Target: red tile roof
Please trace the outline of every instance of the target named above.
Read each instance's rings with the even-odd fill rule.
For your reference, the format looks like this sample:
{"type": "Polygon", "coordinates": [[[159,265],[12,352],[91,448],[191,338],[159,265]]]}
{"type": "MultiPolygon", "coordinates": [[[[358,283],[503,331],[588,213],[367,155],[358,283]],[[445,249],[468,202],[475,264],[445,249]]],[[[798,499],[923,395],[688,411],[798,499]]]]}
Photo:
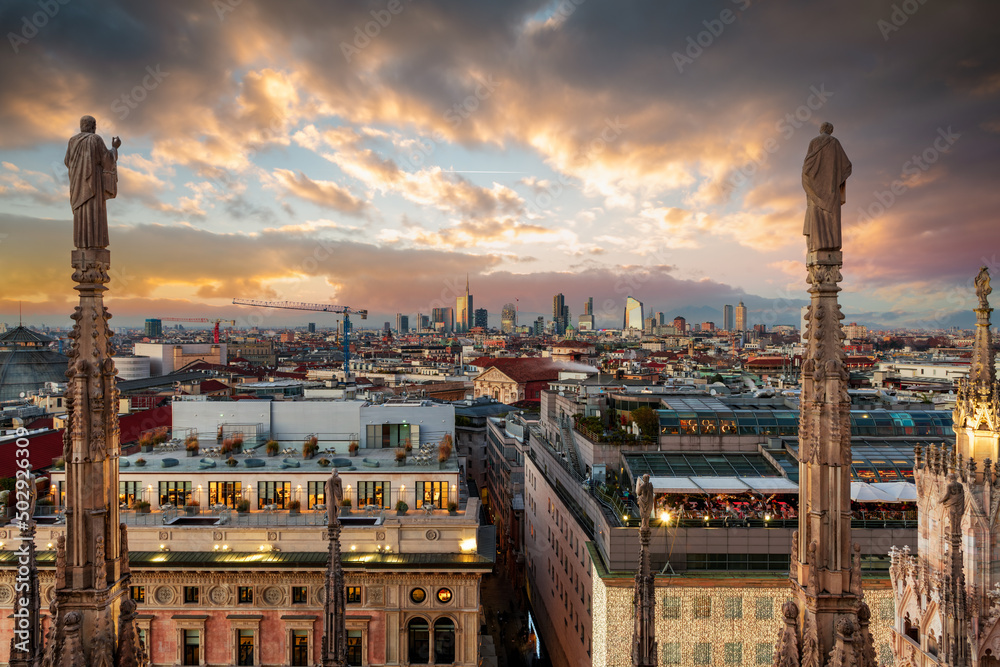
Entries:
{"type": "Polygon", "coordinates": [[[518,383],[527,382],[556,380],[560,371],[563,367],[546,358],[491,358],[483,357],[475,360],[472,365],[483,368],[484,372],[490,368],[496,368],[508,377],[518,383]]]}

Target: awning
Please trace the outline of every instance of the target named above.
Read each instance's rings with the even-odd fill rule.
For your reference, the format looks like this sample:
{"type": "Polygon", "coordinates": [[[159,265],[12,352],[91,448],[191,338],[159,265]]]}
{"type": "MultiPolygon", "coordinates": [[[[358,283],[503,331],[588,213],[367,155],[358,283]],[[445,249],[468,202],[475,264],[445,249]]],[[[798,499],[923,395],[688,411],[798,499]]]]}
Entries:
{"type": "Polygon", "coordinates": [[[873,483],[870,485],[894,499],[894,502],[915,502],[917,499],[917,491],[914,483],[906,482],[884,482],[880,483],[873,483]]]}
{"type": "Polygon", "coordinates": [[[752,489],[757,492],[769,494],[780,493],[798,493],[799,489],[798,485],[794,482],[783,477],[741,477],[740,480],[752,489]]]}
{"type": "Polygon", "coordinates": [[[877,488],[872,484],[861,482],[851,482],[851,500],[858,502],[897,502],[897,498],[877,488]]]}
{"type": "Polygon", "coordinates": [[[710,494],[743,493],[749,491],[749,487],[745,484],[737,477],[696,477],[691,479],[706,493],[710,494]]]}
{"type": "Polygon", "coordinates": [[[702,493],[702,489],[695,484],[689,477],[651,477],[649,482],[653,485],[654,493],[702,493]]]}

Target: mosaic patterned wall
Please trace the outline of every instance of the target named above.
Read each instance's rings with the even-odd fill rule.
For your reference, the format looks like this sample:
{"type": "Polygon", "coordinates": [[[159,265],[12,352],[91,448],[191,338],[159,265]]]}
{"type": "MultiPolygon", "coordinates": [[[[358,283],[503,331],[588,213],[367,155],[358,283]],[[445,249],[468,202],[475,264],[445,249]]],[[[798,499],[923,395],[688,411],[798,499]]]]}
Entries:
{"type": "MultiPolygon", "coordinates": [[[[690,587],[677,585],[677,580],[658,579],[656,595],[658,657],[660,665],[700,666],[771,665],[774,645],[781,625],[781,605],[789,598],[787,581],[766,582],[765,586],[739,588],[729,587],[690,587]]],[[[632,628],[632,581],[619,579],[603,581],[595,570],[593,601],[593,667],[627,667],[631,666],[632,628]]],[[[878,588],[864,592],[872,611],[872,625],[876,654],[881,664],[893,665],[889,639],[894,612],[891,588],[878,588]]]]}

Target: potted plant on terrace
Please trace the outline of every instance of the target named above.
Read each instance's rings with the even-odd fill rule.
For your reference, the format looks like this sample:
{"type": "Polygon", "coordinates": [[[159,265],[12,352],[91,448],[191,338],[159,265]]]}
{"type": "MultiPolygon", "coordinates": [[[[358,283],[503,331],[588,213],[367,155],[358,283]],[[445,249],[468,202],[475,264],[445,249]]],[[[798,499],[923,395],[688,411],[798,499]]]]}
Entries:
{"type": "Polygon", "coordinates": [[[222,441],[220,448],[220,453],[225,454],[232,454],[234,450],[233,439],[227,438],[222,441]]]}
{"type": "Polygon", "coordinates": [[[244,439],[242,434],[238,434],[234,436],[232,441],[234,453],[238,453],[242,452],[243,447],[244,443],[244,439]]]}
{"type": "Polygon", "coordinates": [[[321,458],[316,462],[322,467],[326,467],[330,465],[331,461],[328,459],[324,457],[325,458],[321,458]]]}
{"type": "Polygon", "coordinates": [[[456,502],[452,501],[447,504],[447,509],[450,515],[454,515],[457,513],[458,505],[456,502]]]}
{"type": "Polygon", "coordinates": [[[186,452],[188,457],[196,457],[199,452],[199,442],[197,436],[189,436],[185,443],[186,452]]]}
{"type": "Polygon", "coordinates": [[[318,437],[314,435],[309,437],[304,443],[303,448],[303,458],[307,459],[311,458],[319,451],[318,437]]]}
{"type": "Polygon", "coordinates": [[[359,443],[356,439],[349,442],[349,455],[353,457],[357,456],[359,449],[359,443]]]}
{"type": "Polygon", "coordinates": [[[404,449],[408,454],[412,452],[413,446],[412,448],[412,443],[410,438],[406,438],[403,443],[403,447],[404,449]]]}
{"type": "Polygon", "coordinates": [[[343,498],[340,502],[342,516],[349,516],[351,511],[352,501],[348,498],[343,498]]]}
{"type": "Polygon", "coordinates": [[[194,499],[190,499],[186,504],[185,509],[187,514],[192,516],[198,514],[200,506],[200,503],[194,499]]]}
{"type": "Polygon", "coordinates": [[[268,456],[272,457],[277,455],[279,451],[279,445],[278,441],[272,439],[267,441],[265,445],[265,449],[268,456]]]}
{"type": "Polygon", "coordinates": [[[243,515],[249,513],[250,509],[250,501],[246,499],[242,499],[236,503],[237,514],[243,515]]]}
{"type": "Polygon", "coordinates": [[[238,465],[239,461],[231,456],[227,459],[226,460],[226,464],[231,467],[234,467],[238,465]]]}
{"type": "Polygon", "coordinates": [[[439,467],[440,469],[444,469],[449,458],[450,458],[452,451],[452,437],[447,433],[440,442],[438,447],[439,451],[438,453],[439,467]]]}
{"type": "Polygon", "coordinates": [[[144,500],[140,500],[133,503],[132,507],[136,512],[141,513],[150,513],[151,509],[151,506],[149,502],[144,500]]]}
{"type": "Polygon", "coordinates": [[[135,465],[140,467],[145,466],[146,462],[146,460],[140,457],[135,460],[135,465]]]}
{"type": "Polygon", "coordinates": [[[288,509],[290,514],[300,514],[301,504],[299,500],[292,500],[288,505],[288,509]]]}
{"type": "Polygon", "coordinates": [[[409,508],[407,502],[400,500],[396,503],[395,508],[398,515],[405,515],[409,508]]]}
{"type": "Polygon", "coordinates": [[[153,451],[154,444],[153,439],[151,434],[147,432],[142,434],[139,439],[139,443],[140,449],[142,453],[148,453],[153,451]]]}
{"type": "Polygon", "coordinates": [[[406,461],[406,452],[403,448],[398,448],[395,452],[395,456],[396,466],[400,467],[404,466],[406,461]]]}

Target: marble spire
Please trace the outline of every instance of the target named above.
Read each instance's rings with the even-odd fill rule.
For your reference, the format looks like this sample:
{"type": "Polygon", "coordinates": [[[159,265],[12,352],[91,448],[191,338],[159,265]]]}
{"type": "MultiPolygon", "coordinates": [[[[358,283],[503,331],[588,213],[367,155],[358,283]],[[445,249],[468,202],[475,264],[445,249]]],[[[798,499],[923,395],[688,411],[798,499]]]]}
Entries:
{"type": "Polygon", "coordinates": [[[807,195],[807,265],[810,300],[806,316],[806,350],[803,361],[799,432],[799,527],[794,533],[790,574],[794,598],[782,608],[786,623],[779,636],[773,664],[818,667],[825,665],[875,667],[867,621],[871,614],[862,598],[859,546],[851,544],[851,455],[850,404],[841,321],[843,317],[838,300],[843,255],[840,243],[840,206],[844,202],[846,177],[850,175],[850,164],[832,133],[832,126],[824,124],[823,133],[810,144],[802,176],[807,195]],[[831,228],[825,231],[809,223],[810,215],[831,228]]]}
{"type": "MultiPolygon", "coordinates": [[[[120,523],[118,496],[120,436],[117,414],[118,402],[108,310],[102,301],[109,281],[110,253],[106,246],[106,218],[100,217],[104,200],[116,196],[118,179],[113,171],[120,139],[114,138],[114,161],[102,142],[91,140],[81,143],[79,134],[71,140],[67,160],[71,182],[79,185],[73,192],[74,216],[92,200],[102,199],[92,215],[82,217],[98,231],[74,237],[77,247],[72,252],[73,278],[80,301],[71,317],[75,324],[70,336],[73,343],[67,371],[67,395],[68,417],[63,439],[66,478],[66,534],[57,547],[57,581],[51,608],[52,620],[41,664],[45,667],[144,665],[145,661],[127,600],[130,582],[125,525],[120,523]]],[[[82,121],[83,134],[93,133],[97,123],[87,115],[82,121]]]]}

